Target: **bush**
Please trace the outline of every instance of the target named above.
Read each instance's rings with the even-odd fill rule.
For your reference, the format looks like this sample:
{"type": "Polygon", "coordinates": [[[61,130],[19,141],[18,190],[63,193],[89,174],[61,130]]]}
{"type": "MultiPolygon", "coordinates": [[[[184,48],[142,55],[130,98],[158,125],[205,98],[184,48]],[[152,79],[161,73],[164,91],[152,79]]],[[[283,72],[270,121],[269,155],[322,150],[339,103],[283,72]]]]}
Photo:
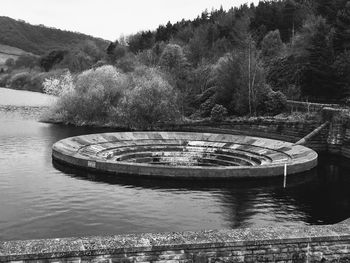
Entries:
{"type": "Polygon", "coordinates": [[[206,117],[210,116],[212,110],[215,105],[215,96],[213,96],[209,98],[204,102],[200,105],[199,112],[201,117],[206,117]]]}
{"type": "Polygon", "coordinates": [[[160,73],[154,69],[137,68],[135,72],[127,74],[119,72],[114,66],[104,66],[99,68],[85,71],[76,77],[75,82],[69,73],[59,78],[49,79],[45,81],[45,91],[49,93],[59,95],[59,100],[49,114],[48,119],[70,123],[77,125],[92,124],[107,125],[109,124],[135,128],[150,128],[159,123],[178,120],[179,114],[177,103],[177,96],[170,84],[163,79],[160,73]]]}
{"type": "Polygon", "coordinates": [[[110,121],[114,121],[116,117],[115,113],[123,93],[127,86],[126,77],[125,75],[119,72],[112,66],[105,66],[98,68],[85,71],[79,75],[74,83],[72,78],[67,75],[57,79],[50,80],[47,84],[51,85],[50,90],[61,90],[59,99],[56,106],[52,110],[50,118],[59,119],[64,122],[79,125],[90,123],[105,123],[110,121]]]}
{"type": "Polygon", "coordinates": [[[8,85],[9,79],[10,81],[11,75],[9,74],[2,74],[0,77],[0,87],[7,87],[8,85]]]}
{"type": "Polygon", "coordinates": [[[9,84],[9,88],[13,89],[22,90],[30,90],[31,82],[31,74],[27,72],[21,72],[14,74],[10,79],[8,83],[9,84]]]}
{"type": "MultiPolygon", "coordinates": [[[[56,96],[60,96],[64,94],[64,93],[68,93],[72,91],[74,88],[73,80],[72,76],[69,71],[64,74],[60,76],[55,78],[55,77],[46,78],[42,83],[43,87],[43,91],[47,94],[56,96]]],[[[36,79],[39,83],[40,81],[42,76],[38,75],[36,79]]]]}
{"type": "Polygon", "coordinates": [[[227,110],[224,106],[217,104],[212,108],[211,113],[211,120],[217,122],[224,120],[224,119],[227,114],[227,110]]]}
{"type": "Polygon", "coordinates": [[[270,115],[275,115],[279,114],[285,110],[286,108],[287,103],[287,99],[285,95],[282,92],[278,91],[273,91],[268,85],[265,90],[261,96],[259,100],[259,104],[258,109],[260,113],[270,115]]]}
{"type": "Polygon", "coordinates": [[[130,127],[134,128],[147,129],[152,128],[158,124],[161,123],[176,121],[180,115],[177,105],[177,97],[171,85],[166,81],[162,77],[158,71],[154,69],[147,69],[145,70],[140,70],[133,75],[133,80],[135,87],[128,91],[124,99],[123,107],[124,117],[123,121],[130,127]]]}

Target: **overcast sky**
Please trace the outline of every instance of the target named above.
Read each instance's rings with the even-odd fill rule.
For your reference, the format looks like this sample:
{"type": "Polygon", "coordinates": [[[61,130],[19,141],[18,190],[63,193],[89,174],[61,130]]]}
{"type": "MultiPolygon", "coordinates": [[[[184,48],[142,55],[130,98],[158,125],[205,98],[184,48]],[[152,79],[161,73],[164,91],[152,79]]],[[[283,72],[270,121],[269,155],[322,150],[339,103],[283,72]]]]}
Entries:
{"type": "Polygon", "coordinates": [[[176,22],[183,18],[188,19],[193,19],[206,9],[218,8],[222,5],[225,10],[233,6],[238,6],[244,3],[259,2],[256,0],[170,0],[77,0],[1,0],[0,15],[23,20],[32,24],[42,24],[49,26],[67,30],[80,32],[105,39],[114,41],[122,34],[126,35],[148,29],[155,29],[158,25],[167,23],[167,21],[176,22]]]}

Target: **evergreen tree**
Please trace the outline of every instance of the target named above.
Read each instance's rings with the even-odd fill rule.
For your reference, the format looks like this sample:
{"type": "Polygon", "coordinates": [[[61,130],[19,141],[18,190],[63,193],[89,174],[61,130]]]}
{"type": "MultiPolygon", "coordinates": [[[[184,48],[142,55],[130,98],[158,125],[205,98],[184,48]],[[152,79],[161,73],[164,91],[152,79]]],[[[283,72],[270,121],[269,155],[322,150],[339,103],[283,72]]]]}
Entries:
{"type": "Polygon", "coordinates": [[[311,39],[311,46],[307,48],[308,54],[309,54],[307,58],[308,60],[304,67],[301,85],[302,92],[304,96],[310,96],[313,98],[323,98],[321,99],[337,98],[339,95],[339,91],[336,90],[336,86],[334,82],[334,74],[331,66],[333,61],[333,55],[331,43],[330,38],[330,27],[326,24],[325,20],[320,20],[320,22],[317,26],[315,31],[311,39]]]}
{"type": "Polygon", "coordinates": [[[350,1],[348,1],[343,9],[338,12],[335,25],[335,33],[334,42],[335,48],[337,52],[342,52],[345,50],[350,50],[350,1]]]}
{"type": "Polygon", "coordinates": [[[281,39],[279,30],[274,30],[276,31],[271,31],[266,35],[262,41],[261,46],[262,55],[266,58],[269,59],[276,57],[280,55],[283,49],[283,44],[281,39]]]}
{"type": "Polygon", "coordinates": [[[344,52],[338,55],[336,60],[333,65],[333,68],[336,74],[337,78],[337,84],[339,84],[344,99],[349,99],[350,97],[350,51],[344,51],[344,52]]]}

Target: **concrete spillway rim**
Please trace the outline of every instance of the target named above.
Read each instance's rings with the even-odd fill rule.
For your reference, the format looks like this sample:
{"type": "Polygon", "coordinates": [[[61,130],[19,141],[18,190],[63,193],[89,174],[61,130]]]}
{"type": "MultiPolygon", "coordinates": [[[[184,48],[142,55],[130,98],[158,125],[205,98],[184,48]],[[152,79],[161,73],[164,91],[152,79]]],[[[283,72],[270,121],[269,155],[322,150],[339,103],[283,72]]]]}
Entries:
{"type": "Polygon", "coordinates": [[[279,176],[284,174],[285,163],[288,168],[288,174],[294,174],[306,171],[314,168],[317,164],[317,153],[306,147],[286,142],[256,137],[227,134],[201,133],[181,132],[125,132],[123,133],[109,133],[85,135],[67,138],[60,141],[54,144],[52,153],[53,159],[62,163],[77,167],[94,171],[131,176],[144,176],[170,178],[208,179],[229,178],[257,178],[279,176]],[[134,142],[149,137],[150,140],[169,139],[179,139],[182,137],[187,140],[202,141],[215,138],[218,143],[230,142],[230,138],[233,144],[237,144],[263,148],[273,151],[280,156],[289,156],[289,161],[280,159],[274,162],[268,164],[253,166],[218,166],[214,167],[202,166],[179,166],[159,165],[142,163],[118,162],[105,159],[97,158],[96,153],[102,149],[104,144],[110,143],[106,138],[116,138],[115,142],[132,141],[134,142]],[[90,147],[90,154],[81,154],[80,149],[90,147]]]}

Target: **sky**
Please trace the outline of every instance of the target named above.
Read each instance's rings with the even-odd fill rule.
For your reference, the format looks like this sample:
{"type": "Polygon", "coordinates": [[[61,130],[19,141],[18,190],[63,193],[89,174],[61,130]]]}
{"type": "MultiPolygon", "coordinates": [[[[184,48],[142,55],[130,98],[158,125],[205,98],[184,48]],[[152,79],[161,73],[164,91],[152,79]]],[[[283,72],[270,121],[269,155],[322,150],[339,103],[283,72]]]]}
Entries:
{"type": "Polygon", "coordinates": [[[191,19],[196,18],[204,9],[220,8],[221,5],[226,10],[233,6],[238,6],[242,4],[254,2],[256,4],[259,0],[151,0],[29,0],[1,0],[0,15],[23,20],[31,24],[37,25],[42,24],[46,26],[53,27],[66,30],[79,32],[113,41],[117,39],[122,35],[126,36],[142,30],[154,30],[161,24],[166,24],[169,20],[173,23],[185,19],[191,19]]]}

